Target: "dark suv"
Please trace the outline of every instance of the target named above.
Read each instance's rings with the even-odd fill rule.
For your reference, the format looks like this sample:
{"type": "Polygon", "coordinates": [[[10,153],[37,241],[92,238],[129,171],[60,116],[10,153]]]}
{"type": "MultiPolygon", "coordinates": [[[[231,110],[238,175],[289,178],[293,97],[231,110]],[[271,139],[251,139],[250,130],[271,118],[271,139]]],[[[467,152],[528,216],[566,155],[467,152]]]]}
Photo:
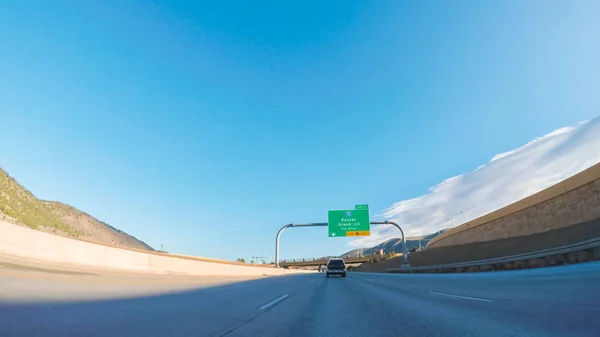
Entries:
{"type": "Polygon", "coordinates": [[[344,260],[340,258],[333,258],[335,259],[330,259],[327,264],[326,271],[326,277],[328,277],[331,275],[339,275],[342,277],[346,277],[346,266],[344,260]]]}

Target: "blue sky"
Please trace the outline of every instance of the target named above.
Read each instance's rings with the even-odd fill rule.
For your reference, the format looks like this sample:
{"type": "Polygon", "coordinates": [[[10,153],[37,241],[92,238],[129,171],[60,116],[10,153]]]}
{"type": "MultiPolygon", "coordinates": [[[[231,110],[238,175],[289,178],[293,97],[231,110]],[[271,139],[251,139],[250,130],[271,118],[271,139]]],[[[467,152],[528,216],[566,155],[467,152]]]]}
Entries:
{"type": "MultiPolygon", "coordinates": [[[[418,2],[414,1],[268,1],[157,1],[60,1],[2,2],[0,15],[0,165],[39,197],[68,203],[159,248],[161,243],[171,252],[231,259],[261,255],[273,257],[275,231],[285,223],[326,221],[326,211],[368,203],[374,215],[394,203],[426,194],[428,188],[447,178],[477,168],[498,153],[513,149],[558,128],[598,115],[600,104],[600,43],[600,3],[593,1],[418,2]]],[[[325,229],[291,229],[283,235],[282,258],[339,254],[347,250],[348,239],[328,239],[325,229]]]]}

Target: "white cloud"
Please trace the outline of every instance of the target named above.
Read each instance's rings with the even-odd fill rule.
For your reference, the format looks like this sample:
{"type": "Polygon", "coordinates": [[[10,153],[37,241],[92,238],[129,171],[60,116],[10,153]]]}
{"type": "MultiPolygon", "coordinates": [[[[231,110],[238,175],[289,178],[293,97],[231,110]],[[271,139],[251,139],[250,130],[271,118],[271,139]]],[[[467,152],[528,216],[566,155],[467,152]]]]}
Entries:
{"type": "MultiPolygon", "coordinates": [[[[398,222],[404,228],[406,236],[415,236],[432,233],[448,227],[449,222],[455,226],[464,223],[462,211],[467,221],[486,214],[537,192],[569,177],[595,164],[600,162],[600,116],[571,127],[567,127],[556,130],[517,149],[496,155],[488,164],[479,167],[473,171],[447,179],[430,189],[428,194],[413,199],[397,202],[380,214],[386,219],[398,222]]],[[[398,236],[398,231],[386,226],[373,227],[372,236],[349,241],[348,247],[369,247],[398,236]]]]}

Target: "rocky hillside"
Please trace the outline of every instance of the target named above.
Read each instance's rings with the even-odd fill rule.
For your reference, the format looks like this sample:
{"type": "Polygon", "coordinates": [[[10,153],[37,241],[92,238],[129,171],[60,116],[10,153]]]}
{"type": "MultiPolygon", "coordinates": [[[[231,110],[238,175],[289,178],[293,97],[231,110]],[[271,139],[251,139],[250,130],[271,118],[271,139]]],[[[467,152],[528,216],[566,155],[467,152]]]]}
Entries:
{"type": "MultiPolygon", "coordinates": [[[[400,247],[401,239],[399,238],[395,238],[386,241],[373,247],[369,248],[354,249],[342,255],[343,256],[356,257],[360,255],[365,256],[372,255],[375,250],[379,249],[383,249],[385,254],[391,252],[401,253],[401,245],[400,247]]],[[[406,239],[406,244],[409,251],[413,248],[418,248],[420,244],[424,248],[430,240],[439,235],[442,231],[420,237],[410,237],[406,239]]]]}
{"type": "Polygon", "coordinates": [[[0,220],[26,226],[35,229],[60,235],[108,245],[146,250],[154,250],[152,247],[130,235],[115,228],[77,209],[59,202],[40,200],[11,177],[4,170],[0,169],[0,220]]]}

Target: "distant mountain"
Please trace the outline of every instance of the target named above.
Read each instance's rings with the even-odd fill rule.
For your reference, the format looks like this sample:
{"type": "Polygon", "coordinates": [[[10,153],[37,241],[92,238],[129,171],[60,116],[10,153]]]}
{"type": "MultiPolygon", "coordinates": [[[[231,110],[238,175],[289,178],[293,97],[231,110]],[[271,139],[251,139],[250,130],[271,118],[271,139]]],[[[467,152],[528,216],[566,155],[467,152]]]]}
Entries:
{"type": "MultiPolygon", "coordinates": [[[[394,238],[386,241],[370,248],[362,248],[351,250],[340,256],[357,257],[360,255],[364,256],[368,256],[373,254],[373,252],[379,249],[383,249],[384,253],[394,252],[398,253],[402,253],[401,246],[401,238],[394,238]]],[[[424,248],[429,241],[446,230],[444,230],[428,235],[417,237],[410,237],[406,239],[406,245],[408,250],[419,247],[419,244],[424,248]]]]}
{"type": "Polygon", "coordinates": [[[58,202],[37,199],[33,194],[22,186],[6,172],[0,168],[0,220],[67,237],[75,238],[92,242],[120,247],[154,251],[152,247],[132,236],[101,221],[71,206],[58,202]]]}
{"type": "MultiPolygon", "coordinates": [[[[471,171],[449,178],[430,188],[428,193],[412,199],[399,201],[381,213],[382,220],[390,220],[400,223],[407,236],[412,236],[435,232],[449,226],[456,226],[472,220],[531,195],[559,182],[600,162],[600,116],[571,126],[563,127],[512,150],[496,155],[488,162],[471,171]]],[[[392,226],[376,226],[369,237],[360,237],[348,243],[351,248],[368,247],[398,236],[398,230],[392,226]]]]}

